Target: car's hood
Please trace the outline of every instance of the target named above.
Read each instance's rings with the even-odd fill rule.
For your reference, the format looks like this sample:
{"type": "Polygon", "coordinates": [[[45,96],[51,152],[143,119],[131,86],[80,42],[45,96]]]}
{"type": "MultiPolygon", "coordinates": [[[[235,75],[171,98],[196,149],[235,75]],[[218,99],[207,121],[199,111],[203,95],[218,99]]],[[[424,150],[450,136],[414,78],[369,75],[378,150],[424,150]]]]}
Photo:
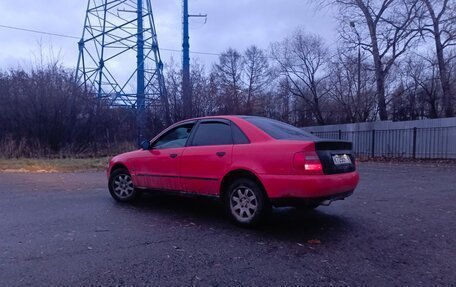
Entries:
{"type": "Polygon", "coordinates": [[[129,159],[135,158],[140,156],[144,151],[140,149],[138,150],[132,151],[124,153],[114,156],[111,160],[112,162],[125,161],[129,159]]]}

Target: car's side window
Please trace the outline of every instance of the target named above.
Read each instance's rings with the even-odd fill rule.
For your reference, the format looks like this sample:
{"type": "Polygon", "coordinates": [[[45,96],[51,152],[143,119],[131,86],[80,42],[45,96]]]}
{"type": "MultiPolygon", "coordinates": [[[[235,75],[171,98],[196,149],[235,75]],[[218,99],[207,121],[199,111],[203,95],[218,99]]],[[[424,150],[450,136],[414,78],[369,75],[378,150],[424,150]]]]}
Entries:
{"type": "Polygon", "coordinates": [[[233,136],[234,145],[235,144],[249,144],[250,142],[249,140],[239,127],[235,124],[233,122],[231,125],[233,136]]]}
{"type": "Polygon", "coordinates": [[[177,127],[169,131],[154,142],[152,148],[157,149],[175,148],[184,147],[195,123],[188,123],[190,124],[185,124],[177,127]]]}
{"type": "Polygon", "coordinates": [[[220,145],[228,145],[233,144],[232,134],[230,125],[226,123],[218,122],[201,122],[198,127],[193,138],[192,146],[197,146],[220,145]]]}

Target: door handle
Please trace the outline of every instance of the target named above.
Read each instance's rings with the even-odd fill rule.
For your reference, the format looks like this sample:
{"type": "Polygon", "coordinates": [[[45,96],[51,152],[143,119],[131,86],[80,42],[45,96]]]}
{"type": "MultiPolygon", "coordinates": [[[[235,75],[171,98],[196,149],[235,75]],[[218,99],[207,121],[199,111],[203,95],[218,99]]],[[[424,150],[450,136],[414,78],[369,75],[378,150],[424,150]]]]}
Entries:
{"type": "Polygon", "coordinates": [[[215,154],[219,157],[222,157],[227,153],[223,152],[218,152],[215,154]]]}
{"type": "Polygon", "coordinates": [[[176,158],[177,156],[177,154],[170,154],[171,159],[172,158],[176,158]]]}

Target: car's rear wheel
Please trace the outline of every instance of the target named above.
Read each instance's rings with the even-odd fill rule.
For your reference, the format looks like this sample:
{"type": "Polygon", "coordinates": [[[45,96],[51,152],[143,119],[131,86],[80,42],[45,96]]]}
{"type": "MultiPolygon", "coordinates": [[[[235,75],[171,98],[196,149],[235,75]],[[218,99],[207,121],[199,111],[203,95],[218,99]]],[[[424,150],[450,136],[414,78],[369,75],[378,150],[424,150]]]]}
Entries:
{"type": "Polygon", "coordinates": [[[111,195],[116,201],[123,202],[130,202],[135,200],[139,197],[140,193],[134,186],[130,173],[125,168],[121,168],[113,171],[110,176],[109,181],[109,190],[111,195]]]}
{"type": "Polygon", "coordinates": [[[248,178],[241,178],[232,182],[229,186],[225,195],[225,203],[227,211],[231,218],[238,224],[245,226],[252,226],[256,225],[265,219],[271,208],[271,206],[261,186],[256,182],[248,178]]]}

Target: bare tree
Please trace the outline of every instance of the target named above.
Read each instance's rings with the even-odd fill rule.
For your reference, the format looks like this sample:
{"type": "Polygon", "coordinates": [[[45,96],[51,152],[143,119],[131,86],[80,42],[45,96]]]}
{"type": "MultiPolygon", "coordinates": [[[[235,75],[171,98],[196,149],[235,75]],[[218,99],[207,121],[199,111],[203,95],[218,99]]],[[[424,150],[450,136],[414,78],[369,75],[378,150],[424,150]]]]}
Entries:
{"type": "MultiPolygon", "coordinates": [[[[438,118],[441,113],[441,99],[439,91],[438,78],[438,66],[435,61],[433,56],[427,57],[415,54],[411,54],[401,65],[400,75],[401,79],[401,85],[404,89],[405,103],[408,107],[410,119],[414,119],[419,116],[421,118],[438,118]]],[[[398,100],[396,99],[396,105],[398,100]]]]}
{"type": "Polygon", "coordinates": [[[244,53],[244,69],[246,92],[246,103],[245,114],[252,114],[254,109],[257,98],[260,94],[264,92],[265,87],[270,84],[271,78],[271,71],[270,71],[268,59],[265,52],[257,47],[253,45],[247,49],[244,53]]]}
{"type": "Polygon", "coordinates": [[[328,62],[328,51],[321,37],[311,34],[304,33],[301,29],[293,34],[291,38],[288,38],[283,41],[272,44],[271,49],[272,56],[276,61],[283,76],[287,78],[290,84],[290,92],[294,95],[303,99],[310,108],[313,113],[318,124],[325,124],[325,118],[322,111],[322,102],[328,94],[328,89],[325,81],[327,77],[325,69],[328,62]]]}
{"type": "Polygon", "coordinates": [[[452,102],[453,93],[448,66],[451,58],[447,51],[449,47],[456,45],[456,4],[454,1],[446,0],[421,0],[425,5],[426,10],[423,27],[422,28],[423,33],[430,35],[434,41],[436,54],[440,77],[441,86],[443,94],[443,102],[445,110],[445,116],[450,117],[454,116],[454,112],[452,102]]]}
{"type": "Polygon", "coordinates": [[[375,76],[368,64],[364,62],[364,55],[359,55],[355,56],[349,49],[344,49],[340,48],[331,63],[330,70],[331,70],[330,79],[331,86],[330,93],[331,97],[337,104],[337,108],[334,112],[341,111],[345,114],[341,118],[342,122],[363,122],[372,120],[374,114],[375,104],[375,91],[371,88],[375,83],[375,76]]]}
{"type": "Polygon", "coordinates": [[[377,102],[380,120],[388,120],[386,89],[385,86],[386,78],[391,68],[399,57],[406,53],[419,34],[419,30],[416,26],[416,21],[419,15],[419,6],[416,0],[328,0],[329,2],[338,4],[341,9],[342,14],[341,21],[341,36],[346,40],[352,43],[359,43],[363,48],[371,53],[373,61],[376,78],[377,102]],[[356,29],[348,28],[350,25],[356,29]]]}
{"type": "Polygon", "coordinates": [[[194,113],[196,117],[211,115],[216,113],[216,95],[214,96],[211,83],[211,79],[206,75],[206,71],[205,67],[197,62],[192,63],[191,78],[193,94],[193,103],[194,113]]]}
{"type": "Polygon", "coordinates": [[[170,117],[173,122],[179,121],[183,119],[183,114],[182,91],[182,84],[181,86],[182,79],[182,75],[181,71],[177,66],[173,59],[171,59],[170,64],[166,65],[165,76],[165,83],[167,91],[170,108],[170,117]]]}
{"type": "Polygon", "coordinates": [[[218,63],[213,66],[213,72],[215,77],[218,82],[220,88],[219,101],[220,99],[219,108],[221,113],[240,113],[242,110],[242,77],[244,62],[241,54],[237,51],[231,48],[220,55],[218,63]]]}

